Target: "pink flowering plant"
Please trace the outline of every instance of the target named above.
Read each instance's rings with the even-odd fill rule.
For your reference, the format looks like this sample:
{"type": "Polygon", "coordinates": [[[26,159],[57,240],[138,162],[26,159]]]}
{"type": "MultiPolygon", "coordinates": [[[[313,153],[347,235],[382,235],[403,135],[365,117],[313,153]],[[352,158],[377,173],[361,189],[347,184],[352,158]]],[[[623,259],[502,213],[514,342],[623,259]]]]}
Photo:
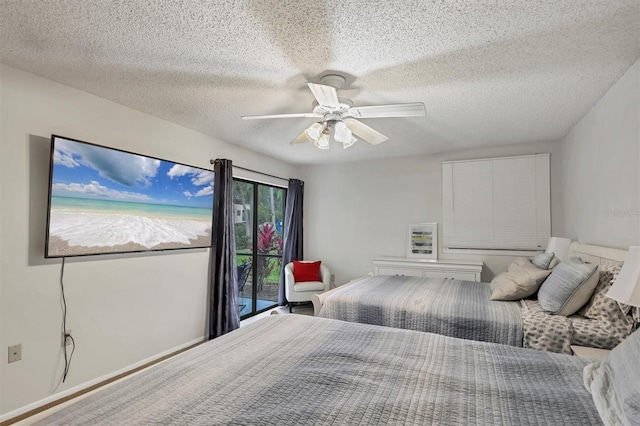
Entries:
{"type": "Polygon", "coordinates": [[[258,291],[262,290],[265,283],[275,280],[277,281],[277,278],[271,276],[279,262],[279,258],[273,258],[259,255],[270,254],[276,254],[281,255],[282,253],[283,242],[281,237],[277,234],[275,226],[271,223],[267,222],[260,226],[258,230],[258,271],[260,271],[258,275],[258,291]]]}

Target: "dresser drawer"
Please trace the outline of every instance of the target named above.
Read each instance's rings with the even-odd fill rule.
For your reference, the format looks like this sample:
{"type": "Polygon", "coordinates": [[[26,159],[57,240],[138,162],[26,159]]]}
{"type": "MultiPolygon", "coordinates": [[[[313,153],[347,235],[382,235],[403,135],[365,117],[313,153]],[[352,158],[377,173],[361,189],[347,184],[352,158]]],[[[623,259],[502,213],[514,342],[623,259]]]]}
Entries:
{"type": "Polygon", "coordinates": [[[438,271],[424,270],[424,276],[428,278],[453,279],[467,281],[477,281],[475,273],[468,273],[456,271],[446,272],[448,271],[438,271]]]}
{"type": "Polygon", "coordinates": [[[400,268],[380,267],[377,271],[377,275],[397,275],[402,276],[423,277],[423,271],[419,269],[404,268],[400,268]]]}
{"type": "Polygon", "coordinates": [[[404,258],[382,257],[374,259],[374,273],[377,275],[391,275],[445,279],[454,279],[466,281],[480,281],[483,264],[481,261],[459,261],[444,259],[446,260],[423,260],[404,258]]]}

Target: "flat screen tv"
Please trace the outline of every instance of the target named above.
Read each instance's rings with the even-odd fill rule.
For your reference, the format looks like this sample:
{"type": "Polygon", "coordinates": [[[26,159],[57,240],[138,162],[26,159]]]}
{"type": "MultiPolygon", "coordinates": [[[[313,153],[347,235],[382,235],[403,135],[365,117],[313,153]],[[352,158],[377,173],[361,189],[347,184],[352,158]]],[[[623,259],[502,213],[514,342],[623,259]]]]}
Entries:
{"type": "Polygon", "coordinates": [[[59,136],[52,135],[45,257],[49,258],[209,247],[211,242],[213,191],[213,171],[172,162],[59,136]]]}

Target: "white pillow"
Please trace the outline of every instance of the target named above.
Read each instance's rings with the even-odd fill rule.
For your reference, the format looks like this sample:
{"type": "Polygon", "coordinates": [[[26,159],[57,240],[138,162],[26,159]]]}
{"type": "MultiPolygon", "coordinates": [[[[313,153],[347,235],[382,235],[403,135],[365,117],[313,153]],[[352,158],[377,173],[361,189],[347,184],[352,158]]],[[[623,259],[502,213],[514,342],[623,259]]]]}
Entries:
{"type": "Polygon", "coordinates": [[[528,297],[536,293],[538,289],[547,276],[551,273],[551,270],[545,270],[538,268],[531,263],[527,258],[519,257],[514,260],[508,267],[508,271],[500,274],[495,277],[490,284],[492,292],[489,300],[517,300],[528,297]]]}

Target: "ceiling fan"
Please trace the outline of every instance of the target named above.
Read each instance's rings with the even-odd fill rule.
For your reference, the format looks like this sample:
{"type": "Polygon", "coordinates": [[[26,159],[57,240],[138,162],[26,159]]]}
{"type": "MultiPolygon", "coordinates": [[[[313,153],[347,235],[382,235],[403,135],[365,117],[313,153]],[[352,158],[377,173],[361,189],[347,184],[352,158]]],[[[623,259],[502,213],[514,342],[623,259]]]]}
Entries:
{"type": "Polygon", "coordinates": [[[316,100],[313,104],[313,112],[306,113],[242,116],[241,119],[300,118],[298,117],[321,118],[321,120],[312,124],[290,143],[294,144],[310,141],[320,149],[329,149],[331,138],[342,144],[345,149],[353,145],[357,141],[354,134],[375,146],[386,141],[388,137],[359,121],[357,119],[392,117],[406,117],[425,116],[425,108],[423,103],[416,103],[381,105],[358,107],[354,107],[350,99],[338,97],[336,90],[341,88],[346,81],[344,77],[334,74],[329,74],[321,78],[320,84],[312,83],[307,83],[316,100]]]}

